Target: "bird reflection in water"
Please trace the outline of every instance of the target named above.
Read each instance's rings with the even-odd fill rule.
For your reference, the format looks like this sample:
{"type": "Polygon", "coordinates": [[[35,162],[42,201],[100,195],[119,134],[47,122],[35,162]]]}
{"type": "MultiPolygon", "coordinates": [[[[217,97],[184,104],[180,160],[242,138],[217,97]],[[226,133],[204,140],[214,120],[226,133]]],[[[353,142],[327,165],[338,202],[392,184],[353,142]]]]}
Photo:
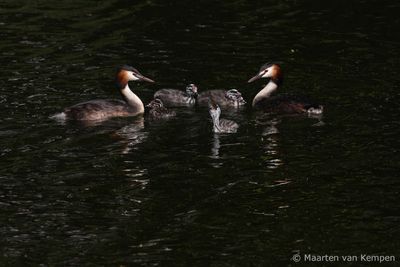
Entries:
{"type": "Polygon", "coordinates": [[[148,133],[145,131],[143,131],[144,127],[144,119],[141,115],[129,124],[119,129],[112,133],[112,138],[119,139],[122,146],[123,144],[121,153],[126,154],[130,152],[131,150],[135,149],[138,144],[142,143],[147,139],[148,133]]]}
{"type": "MultiPolygon", "coordinates": [[[[129,166],[129,167],[123,169],[124,174],[128,179],[130,188],[134,188],[140,190],[145,190],[150,180],[146,177],[148,177],[148,170],[145,168],[140,167],[142,166],[132,166],[136,163],[135,162],[128,160],[127,160],[123,162],[129,166]]],[[[140,203],[143,201],[139,199],[135,199],[137,200],[132,200],[135,202],[140,203]]]]}
{"type": "Polygon", "coordinates": [[[215,159],[219,159],[219,155],[220,143],[219,135],[214,133],[213,136],[211,152],[211,158],[215,159]]]}
{"type": "Polygon", "coordinates": [[[211,149],[211,153],[210,158],[216,160],[216,161],[211,162],[210,165],[214,168],[219,168],[223,166],[223,162],[222,161],[218,161],[221,159],[220,154],[221,143],[220,142],[220,134],[218,134],[214,133],[213,136],[211,149]]]}
{"type": "Polygon", "coordinates": [[[279,150],[278,152],[279,146],[279,141],[278,136],[271,135],[267,136],[264,136],[263,135],[262,140],[265,144],[263,145],[264,153],[265,154],[264,158],[266,161],[266,167],[270,169],[276,169],[284,164],[282,160],[279,156],[279,150]]]}
{"type": "Polygon", "coordinates": [[[323,114],[308,114],[308,117],[311,118],[318,120],[319,121],[311,126],[315,127],[320,127],[325,125],[325,122],[321,119],[323,119],[323,114]]]}
{"type": "MultiPolygon", "coordinates": [[[[112,138],[118,140],[121,145],[120,154],[129,154],[133,150],[139,149],[137,146],[147,140],[148,132],[144,130],[145,121],[142,115],[134,118],[130,123],[115,131],[111,135],[112,138]]],[[[121,169],[121,170],[127,178],[124,180],[129,183],[128,190],[145,190],[149,182],[148,175],[148,170],[138,162],[131,159],[131,157],[124,157],[124,165],[127,166],[121,169]]],[[[129,201],[134,204],[132,209],[127,209],[123,215],[128,216],[136,213],[139,209],[137,205],[141,205],[144,200],[143,198],[131,196],[129,197],[129,201]]]]}
{"type": "Polygon", "coordinates": [[[264,154],[265,154],[264,158],[266,161],[266,167],[270,169],[276,169],[283,165],[283,161],[279,156],[279,130],[276,126],[281,122],[277,117],[272,118],[269,116],[264,115],[266,114],[262,114],[256,117],[256,124],[262,127],[261,140],[263,144],[262,146],[264,150],[264,154]]]}

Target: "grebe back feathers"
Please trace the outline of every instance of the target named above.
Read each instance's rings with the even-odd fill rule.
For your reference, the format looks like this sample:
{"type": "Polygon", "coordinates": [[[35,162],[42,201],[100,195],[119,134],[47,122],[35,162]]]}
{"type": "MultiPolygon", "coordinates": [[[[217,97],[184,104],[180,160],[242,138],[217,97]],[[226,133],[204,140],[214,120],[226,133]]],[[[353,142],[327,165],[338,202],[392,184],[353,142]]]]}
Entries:
{"type": "Polygon", "coordinates": [[[211,90],[200,93],[197,99],[198,105],[201,106],[207,106],[211,98],[213,102],[214,102],[220,106],[231,107],[239,107],[245,105],[246,103],[241,94],[237,89],[223,90],[217,89],[219,90],[211,90]]]}
{"type": "Polygon", "coordinates": [[[183,91],[175,89],[161,89],[157,91],[154,95],[154,99],[156,99],[157,98],[161,100],[166,107],[173,107],[190,106],[194,106],[196,102],[198,87],[194,84],[190,84],[186,86],[185,91],[183,91]]]}

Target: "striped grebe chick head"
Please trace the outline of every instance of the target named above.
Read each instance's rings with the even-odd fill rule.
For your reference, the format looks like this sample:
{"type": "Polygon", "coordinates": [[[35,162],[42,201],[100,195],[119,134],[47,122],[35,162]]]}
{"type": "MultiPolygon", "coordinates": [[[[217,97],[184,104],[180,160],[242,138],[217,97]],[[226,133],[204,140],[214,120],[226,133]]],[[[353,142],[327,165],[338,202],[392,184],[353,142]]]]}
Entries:
{"type": "Polygon", "coordinates": [[[263,78],[268,78],[272,81],[279,85],[280,84],[282,83],[283,79],[283,75],[281,69],[281,68],[278,64],[272,63],[267,63],[262,66],[261,67],[259,71],[255,76],[248,80],[248,84],[256,80],[263,78]]]}
{"type": "Polygon", "coordinates": [[[186,94],[191,97],[197,97],[198,93],[198,89],[196,85],[194,84],[190,84],[186,86],[186,94]]]}
{"type": "Polygon", "coordinates": [[[153,108],[160,108],[164,106],[162,101],[160,100],[162,99],[157,98],[153,100],[148,104],[147,103],[146,107],[153,108]]]}
{"type": "Polygon", "coordinates": [[[144,81],[152,83],[154,83],[153,79],[148,78],[143,75],[136,69],[128,65],[124,65],[118,68],[116,78],[117,86],[121,89],[125,87],[129,81],[144,81]]]}
{"type": "Polygon", "coordinates": [[[231,89],[227,91],[225,95],[227,99],[228,99],[233,102],[235,106],[241,106],[246,104],[246,102],[239,91],[236,89],[231,89]]]}

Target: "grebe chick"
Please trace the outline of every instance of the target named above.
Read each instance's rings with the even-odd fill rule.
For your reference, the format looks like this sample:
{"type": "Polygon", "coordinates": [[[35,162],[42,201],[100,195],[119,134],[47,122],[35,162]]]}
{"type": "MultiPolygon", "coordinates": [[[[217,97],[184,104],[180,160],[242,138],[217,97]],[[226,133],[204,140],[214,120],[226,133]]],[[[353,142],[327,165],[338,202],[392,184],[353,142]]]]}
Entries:
{"type": "Polygon", "coordinates": [[[198,105],[201,106],[207,106],[209,102],[210,98],[220,106],[231,107],[239,107],[245,105],[246,103],[241,94],[237,89],[231,89],[229,90],[211,90],[204,92],[200,93],[197,99],[198,105]]]}
{"type": "Polygon", "coordinates": [[[268,78],[270,79],[268,83],[254,98],[252,104],[253,108],[259,110],[266,112],[270,112],[290,114],[298,113],[313,114],[323,114],[323,106],[316,103],[303,96],[287,95],[283,95],[271,96],[271,94],[275,92],[282,83],[283,79],[281,68],[278,64],[266,63],[260,69],[257,75],[256,75],[247,81],[250,83],[261,78],[268,78]]]}
{"type": "Polygon", "coordinates": [[[158,98],[159,99],[161,100],[166,107],[175,107],[190,106],[194,106],[196,102],[197,94],[198,96],[197,90],[197,86],[194,84],[190,84],[186,86],[186,90],[184,91],[179,90],[175,89],[162,89],[157,91],[154,95],[154,99],[158,98]]]}
{"type": "Polygon", "coordinates": [[[65,108],[61,114],[54,116],[56,118],[63,118],[69,120],[105,120],[112,117],[127,116],[132,116],[144,113],[144,105],[138,96],[132,92],[128,84],[129,81],[144,81],[153,83],[154,81],[140,74],[138,70],[130,66],[124,65],[118,69],[116,77],[117,86],[122,96],[123,100],[107,99],[93,100],[81,103],[65,108]]]}
{"type": "Polygon", "coordinates": [[[220,119],[221,110],[217,103],[213,101],[209,101],[208,106],[209,104],[209,112],[212,119],[213,125],[213,132],[216,133],[236,133],[239,126],[236,122],[230,120],[224,119],[220,119]]]}
{"type": "Polygon", "coordinates": [[[168,110],[168,109],[164,107],[163,102],[159,99],[157,98],[153,100],[148,104],[147,103],[146,107],[150,108],[149,115],[152,119],[157,119],[168,118],[172,117],[176,115],[176,112],[174,111],[168,110]]]}

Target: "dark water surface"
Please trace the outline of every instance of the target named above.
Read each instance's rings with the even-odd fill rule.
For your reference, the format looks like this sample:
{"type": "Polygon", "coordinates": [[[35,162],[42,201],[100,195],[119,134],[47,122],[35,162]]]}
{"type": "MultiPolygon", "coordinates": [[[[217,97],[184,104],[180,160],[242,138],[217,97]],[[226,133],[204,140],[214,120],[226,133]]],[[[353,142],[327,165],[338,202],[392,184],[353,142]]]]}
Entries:
{"type": "MultiPolygon", "coordinates": [[[[400,90],[400,3],[395,1],[260,1],[254,4],[243,1],[142,1],[37,1],[0,1],[0,211],[0,265],[95,266],[300,266],[289,260],[296,252],[323,255],[395,255],[399,265],[400,257],[399,102],[400,90]],[[161,122],[152,122],[142,118],[117,118],[98,125],[60,124],[48,118],[66,106],[90,99],[119,97],[113,86],[114,66],[125,63],[135,66],[145,75],[156,80],[157,84],[131,84],[146,104],[157,89],[168,86],[180,88],[193,81],[203,90],[218,88],[238,88],[249,103],[263,83],[246,84],[262,64],[271,60],[282,63],[285,74],[284,92],[301,92],[312,96],[325,104],[324,126],[315,126],[318,120],[304,117],[278,117],[260,118],[248,109],[236,112],[223,111],[223,116],[236,120],[241,126],[237,134],[216,136],[212,135],[207,111],[200,109],[179,109],[177,119],[161,122]]],[[[310,263],[306,266],[321,266],[328,263],[310,263]]],[[[373,264],[357,262],[353,266],[373,264]]]]}

